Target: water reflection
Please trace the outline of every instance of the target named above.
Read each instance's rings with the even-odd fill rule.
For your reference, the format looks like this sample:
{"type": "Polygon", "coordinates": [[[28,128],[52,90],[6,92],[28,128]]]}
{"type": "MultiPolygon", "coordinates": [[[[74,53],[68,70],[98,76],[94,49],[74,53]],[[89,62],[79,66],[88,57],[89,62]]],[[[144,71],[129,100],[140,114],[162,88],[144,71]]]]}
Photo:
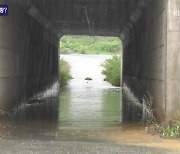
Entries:
{"type": "Polygon", "coordinates": [[[107,59],[111,57],[107,55],[78,55],[61,55],[62,58],[69,62],[71,66],[71,73],[74,79],[70,81],[68,87],[64,89],[61,89],[60,102],[60,110],[59,119],[61,126],[78,127],[85,128],[89,128],[100,127],[106,125],[110,125],[117,124],[121,123],[122,119],[121,112],[121,92],[119,88],[113,86],[107,82],[102,80],[105,78],[102,74],[102,68],[101,64],[107,59]],[[88,81],[83,80],[87,77],[90,77],[94,80],[88,81]]]}
{"type": "MultiPolygon", "coordinates": [[[[87,127],[91,126],[93,129],[93,127],[120,123],[122,118],[121,115],[121,104],[120,100],[121,96],[119,88],[109,88],[111,89],[96,88],[88,86],[88,84],[92,84],[93,81],[87,81],[90,83],[87,83],[86,87],[81,87],[71,86],[68,88],[64,89],[63,88],[61,92],[60,103],[60,110],[59,119],[61,124],[68,125],[87,127]]],[[[73,80],[72,80],[70,84],[71,85],[75,84],[79,81],[73,80]]]]}
{"type": "Polygon", "coordinates": [[[121,89],[107,89],[109,90],[104,90],[103,93],[103,98],[102,96],[103,100],[102,99],[103,103],[103,108],[102,108],[103,113],[104,121],[110,123],[110,122],[115,124],[116,123],[121,123],[122,121],[122,98],[121,100],[122,96],[121,89]]]}

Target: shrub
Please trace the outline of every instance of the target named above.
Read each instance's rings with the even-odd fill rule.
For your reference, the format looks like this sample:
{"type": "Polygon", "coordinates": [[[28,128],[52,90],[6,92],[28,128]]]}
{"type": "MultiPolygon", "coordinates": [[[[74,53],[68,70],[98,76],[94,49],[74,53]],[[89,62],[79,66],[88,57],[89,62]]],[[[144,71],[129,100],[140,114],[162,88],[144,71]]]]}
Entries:
{"type": "Polygon", "coordinates": [[[180,122],[174,122],[174,123],[166,125],[167,126],[161,127],[162,134],[164,137],[171,138],[179,138],[180,136],[180,122]]]}
{"type": "Polygon", "coordinates": [[[120,57],[116,56],[114,56],[110,59],[107,59],[103,65],[102,63],[103,68],[104,68],[102,72],[106,77],[107,78],[105,80],[109,81],[112,85],[116,86],[120,86],[120,57]]]}
{"type": "Polygon", "coordinates": [[[69,63],[64,60],[64,59],[60,59],[60,87],[62,87],[66,86],[69,80],[73,78],[72,77],[70,74],[70,65],[68,64],[69,63]]]}
{"type": "Polygon", "coordinates": [[[92,80],[92,78],[90,77],[86,77],[85,80],[92,80]]]}

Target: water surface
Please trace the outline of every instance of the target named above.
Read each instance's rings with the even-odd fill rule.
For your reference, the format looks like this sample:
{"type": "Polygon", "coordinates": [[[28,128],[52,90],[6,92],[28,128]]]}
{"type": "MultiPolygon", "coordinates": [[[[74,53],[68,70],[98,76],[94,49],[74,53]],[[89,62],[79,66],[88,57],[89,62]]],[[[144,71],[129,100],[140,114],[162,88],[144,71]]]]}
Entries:
{"type": "Polygon", "coordinates": [[[122,119],[121,104],[122,104],[121,99],[121,88],[112,86],[109,82],[104,81],[105,76],[101,73],[103,68],[101,66],[106,59],[111,58],[111,56],[105,55],[62,55],[62,58],[69,62],[71,66],[71,73],[73,77],[73,80],[71,80],[66,88],[61,89],[60,100],[60,109],[59,120],[61,124],[67,125],[75,127],[84,127],[88,128],[92,127],[98,127],[110,125],[115,125],[121,123],[122,119]],[[90,81],[86,81],[85,78],[90,77],[94,80],[90,81]]]}

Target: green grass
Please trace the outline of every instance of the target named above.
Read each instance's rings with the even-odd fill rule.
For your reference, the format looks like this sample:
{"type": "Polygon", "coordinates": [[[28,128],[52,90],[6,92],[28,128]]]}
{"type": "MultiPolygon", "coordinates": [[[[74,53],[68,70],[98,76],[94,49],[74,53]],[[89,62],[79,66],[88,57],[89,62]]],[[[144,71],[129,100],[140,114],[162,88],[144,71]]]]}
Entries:
{"type": "Polygon", "coordinates": [[[120,57],[118,56],[113,56],[112,58],[108,59],[102,64],[103,68],[103,69],[102,73],[106,76],[105,80],[109,82],[113,85],[116,86],[120,86],[120,57]]]}
{"type": "Polygon", "coordinates": [[[115,52],[101,51],[86,51],[85,53],[81,53],[79,54],[83,54],[96,55],[117,55],[119,54],[115,52]]]}
{"type": "Polygon", "coordinates": [[[162,137],[171,138],[180,138],[180,122],[173,122],[175,123],[168,124],[162,127],[161,128],[161,134],[164,136],[162,137]]]}
{"type": "Polygon", "coordinates": [[[180,116],[179,112],[175,113],[174,117],[170,117],[175,120],[170,120],[164,124],[160,124],[154,115],[154,110],[152,108],[152,99],[153,99],[151,95],[149,93],[149,98],[145,96],[144,96],[142,100],[143,102],[143,117],[145,117],[147,121],[148,127],[148,132],[152,134],[156,134],[164,138],[180,138],[180,116]]]}
{"type": "Polygon", "coordinates": [[[70,65],[68,64],[69,63],[64,60],[64,59],[60,59],[60,87],[65,87],[68,83],[68,81],[72,79],[72,77],[70,73],[70,65]]]}
{"type": "Polygon", "coordinates": [[[117,52],[113,52],[103,51],[99,50],[101,51],[87,50],[85,52],[85,50],[78,52],[71,52],[73,51],[68,49],[64,48],[66,49],[61,48],[61,54],[70,54],[74,53],[78,54],[82,54],[97,55],[119,55],[119,53],[117,52]]]}
{"type": "Polygon", "coordinates": [[[145,123],[147,127],[146,126],[147,130],[150,134],[162,136],[160,137],[164,138],[180,138],[180,112],[178,111],[174,112],[174,113],[171,117],[171,118],[172,119],[165,123],[159,123],[158,119],[154,116],[154,110],[152,104],[153,106],[153,98],[149,92],[147,92],[148,95],[146,96],[145,94],[144,97],[142,99],[142,110],[143,112],[142,117],[142,121],[143,125],[145,123]]]}

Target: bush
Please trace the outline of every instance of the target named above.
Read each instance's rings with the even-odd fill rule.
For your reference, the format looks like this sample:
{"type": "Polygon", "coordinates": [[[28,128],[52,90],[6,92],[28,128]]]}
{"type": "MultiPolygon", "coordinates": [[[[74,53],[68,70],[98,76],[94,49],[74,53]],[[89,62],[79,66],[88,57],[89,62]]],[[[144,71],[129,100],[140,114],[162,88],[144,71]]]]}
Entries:
{"type": "Polygon", "coordinates": [[[120,86],[120,57],[116,56],[113,56],[113,58],[109,59],[106,60],[104,64],[101,65],[104,67],[104,68],[102,72],[106,77],[106,79],[105,80],[110,82],[112,85],[116,86],[120,86]]]}
{"type": "Polygon", "coordinates": [[[85,80],[92,80],[92,78],[90,77],[86,77],[85,80]]]}
{"type": "Polygon", "coordinates": [[[164,137],[171,138],[179,138],[180,136],[180,122],[176,122],[178,123],[174,122],[176,123],[166,125],[166,126],[161,128],[162,134],[164,137]]]}
{"type": "Polygon", "coordinates": [[[69,63],[64,60],[64,59],[60,59],[60,87],[62,87],[66,86],[69,80],[73,78],[72,77],[70,74],[70,65],[68,64],[69,63]]]}

